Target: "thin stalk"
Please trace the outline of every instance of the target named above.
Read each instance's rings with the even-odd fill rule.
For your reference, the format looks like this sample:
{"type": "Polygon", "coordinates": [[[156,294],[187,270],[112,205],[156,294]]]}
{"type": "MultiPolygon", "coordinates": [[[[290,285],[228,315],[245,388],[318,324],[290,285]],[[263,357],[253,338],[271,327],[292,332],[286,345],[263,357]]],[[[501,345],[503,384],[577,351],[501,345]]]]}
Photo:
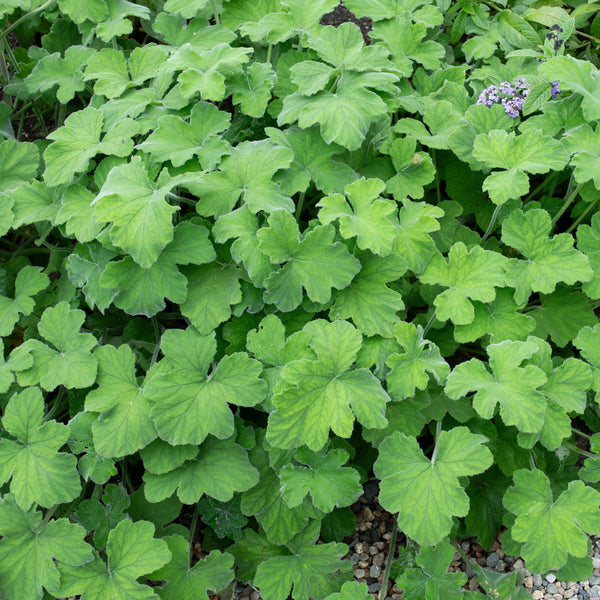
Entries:
{"type": "Polygon", "coordinates": [[[66,105],[59,102],[58,109],[57,127],[61,127],[64,123],[65,116],[66,110],[66,105]]]}
{"type": "Polygon", "coordinates": [[[295,214],[296,221],[299,222],[299,218],[300,218],[303,207],[305,196],[305,192],[301,192],[299,196],[299,198],[295,214]]]}
{"type": "Polygon", "coordinates": [[[591,439],[591,436],[573,427],[571,428],[574,433],[579,436],[589,440],[591,439]]]}
{"type": "Polygon", "coordinates": [[[563,204],[561,208],[553,218],[551,222],[552,226],[554,226],[562,215],[563,215],[578,195],[581,188],[583,184],[578,184],[573,191],[568,197],[563,204]]]}
{"type": "Polygon", "coordinates": [[[10,81],[10,76],[4,54],[4,46],[6,45],[6,41],[3,41],[0,50],[0,71],[2,79],[7,83],[10,81]]]}
{"type": "Polygon", "coordinates": [[[561,445],[588,458],[598,458],[598,455],[577,447],[576,445],[566,441],[564,441],[561,445]]]}
{"type": "Polygon", "coordinates": [[[196,202],[194,200],[185,198],[178,195],[172,192],[168,192],[167,195],[168,198],[191,206],[196,206],[196,202]]]}
{"type": "Polygon", "coordinates": [[[533,470],[537,469],[535,459],[533,452],[534,451],[530,451],[529,457],[530,467],[533,470]]]}
{"type": "Polygon", "coordinates": [[[394,557],[398,531],[397,514],[394,515],[392,530],[392,535],[389,548],[383,577],[382,581],[382,585],[379,596],[379,600],[384,600],[387,594],[387,589],[392,565],[394,561],[394,557]]]}
{"type": "Polygon", "coordinates": [[[439,173],[437,167],[437,165],[435,149],[431,149],[432,153],[432,157],[435,168],[435,173],[436,193],[437,201],[438,205],[439,205],[441,201],[440,182],[439,173]]]}
{"type": "Polygon", "coordinates": [[[16,29],[23,22],[35,14],[42,11],[52,5],[56,0],[49,0],[42,5],[28,12],[22,16],[9,26],[0,33],[0,39],[6,39],[9,33],[16,29]]]}
{"type": "Polygon", "coordinates": [[[495,208],[487,228],[482,238],[482,242],[486,240],[492,232],[501,209],[503,205],[497,205],[495,208]]]}
{"type": "Polygon", "coordinates": [[[567,233],[571,233],[581,222],[589,213],[593,208],[595,208],[600,198],[596,198],[598,199],[593,200],[583,213],[582,213],[566,231],[567,233]]]}
{"type": "Polygon", "coordinates": [[[583,32],[579,30],[575,30],[577,34],[592,40],[596,42],[600,43],[600,39],[593,36],[589,34],[583,32]]]}
{"type": "Polygon", "coordinates": [[[50,508],[46,513],[43,519],[40,524],[36,529],[36,533],[40,533],[45,527],[48,523],[58,508],[59,508],[60,504],[56,504],[50,508]]]}
{"type": "Polygon", "coordinates": [[[441,420],[440,420],[436,422],[435,444],[432,455],[431,460],[432,465],[436,464],[435,463],[436,457],[438,450],[440,435],[441,434],[442,422],[441,420]]]}
{"type": "Polygon", "coordinates": [[[190,566],[192,566],[191,561],[192,563],[193,553],[192,551],[194,543],[194,536],[196,529],[198,518],[198,507],[196,502],[194,507],[194,511],[193,515],[192,522],[190,529],[190,540],[188,549],[188,553],[190,562],[190,566]]]}
{"type": "Polygon", "coordinates": [[[558,176],[558,172],[553,172],[550,176],[546,178],[528,195],[524,201],[526,203],[536,196],[539,191],[547,185],[549,181],[554,179],[558,176]]]}
{"type": "Polygon", "coordinates": [[[47,413],[42,420],[42,423],[49,421],[58,411],[61,406],[62,406],[63,402],[66,397],[65,388],[61,386],[58,393],[56,398],[51,408],[47,413]]]}
{"type": "Polygon", "coordinates": [[[160,327],[157,320],[155,318],[151,318],[154,330],[156,342],[155,348],[152,355],[150,363],[151,368],[157,361],[160,350],[161,342],[161,338],[160,327]]]}
{"type": "Polygon", "coordinates": [[[219,13],[217,7],[215,0],[211,0],[211,4],[213,11],[214,17],[217,24],[221,25],[221,18],[219,13]]]}
{"type": "Polygon", "coordinates": [[[433,323],[436,319],[436,311],[435,308],[425,327],[423,331],[423,337],[427,334],[433,324],[433,323]]]}
{"type": "Polygon", "coordinates": [[[272,48],[273,48],[272,44],[269,44],[267,53],[266,62],[269,63],[271,62],[272,48]]]}

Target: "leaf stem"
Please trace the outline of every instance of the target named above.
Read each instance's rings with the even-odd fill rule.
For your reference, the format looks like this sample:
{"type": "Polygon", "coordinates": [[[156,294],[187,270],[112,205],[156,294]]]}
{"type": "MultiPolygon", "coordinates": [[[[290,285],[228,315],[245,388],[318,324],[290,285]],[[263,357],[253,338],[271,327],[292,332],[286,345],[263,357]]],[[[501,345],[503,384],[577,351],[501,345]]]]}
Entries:
{"type": "Polygon", "coordinates": [[[269,63],[271,62],[272,48],[273,47],[271,43],[270,45],[269,43],[267,53],[266,62],[269,63]]]}
{"type": "Polygon", "coordinates": [[[503,205],[499,203],[495,208],[487,228],[482,238],[482,243],[488,238],[492,231],[494,227],[499,214],[501,209],[503,205]]]}
{"type": "Polygon", "coordinates": [[[40,533],[45,527],[48,523],[58,508],[59,508],[60,504],[56,504],[49,509],[48,509],[43,519],[39,525],[36,529],[36,533],[40,533]]]}
{"type": "Polygon", "coordinates": [[[151,319],[153,326],[155,335],[156,343],[151,359],[149,368],[151,368],[157,361],[160,350],[161,342],[161,336],[160,327],[156,319],[154,317],[151,319]]]}
{"type": "Polygon", "coordinates": [[[190,566],[192,566],[193,551],[194,541],[194,536],[196,529],[199,514],[198,513],[198,507],[197,502],[194,507],[194,511],[193,515],[192,522],[190,529],[190,540],[188,549],[188,553],[190,562],[190,566]]]}
{"type": "Polygon", "coordinates": [[[0,33],[0,39],[5,39],[8,35],[11,32],[15,29],[20,26],[20,24],[35,14],[42,11],[47,8],[55,2],[55,0],[48,0],[44,4],[28,12],[22,16],[9,26],[0,33]]]}
{"type": "Polygon", "coordinates": [[[583,213],[579,215],[579,216],[574,222],[566,231],[567,233],[571,233],[581,222],[589,213],[596,205],[600,199],[600,198],[595,198],[597,199],[593,200],[583,213]]]}
{"type": "Polygon", "coordinates": [[[537,468],[533,451],[530,451],[529,456],[530,467],[533,471],[534,470],[537,468]]]}
{"type": "Polygon", "coordinates": [[[305,196],[305,192],[300,192],[298,202],[295,214],[295,218],[298,223],[300,218],[303,207],[305,196]]]}
{"type": "Polygon", "coordinates": [[[436,154],[435,149],[432,148],[431,150],[433,162],[435,167],[435,171],[436,195],[438,205],[440,204],[441,200],[440,183],[439,172],[437,167],[436,154]]]}
{"type": "Polygon", "coordinates": [[[573,427],[571,427],[572,431],[579,436],[589,440],[591,439],[591,436],[573,427]]]}
{"type": "Polygon", "coordinates": [[[436,457],[438,450],[440,435],[441,434],[442,422],[441,420],[437,420],[436,423],[435,444],[432,455],[431,460],[432,465],[436,464],[435,463],[436,457]]]}
{"type": "Polygon", "coordinates": [[[598,458],[598,455],[577,447],[576,445],[566,441],[563,441],[562,446],[563,446],[588,458],[598,458]]]}
{"type": "Polygon", "coordinates": [[[423,330],[423,337],[427,334],[436,319],[436,310],[434,309],[431,316],[426,324],[424,329],[423,330]]]}
{"type": "Polygon", "coordinates": [[[379,596],[379,600],[384,600],[387,595],[387,589],[390,575],[391,567],[394,561],[394,557],[397,537],[398,529],[397,514],[394,515],[392,530],[392,535],[389,548],[383,577],[382,581],[382,585],[379,596]]]}
{"type": "Polygon", "coordinates": [[[561,208],[553,218],[551,222],[552,226],[556,225],[556,224],[559,219],[566,211],[578,195],[581,188],[584,184],[578,184],[573,191],[568,197],[563,204],[561,208]]]}
{"type": "Polygon", "coordinates": [[[214,17],[217,24],[221,25],[221,19],[220,14],[218,11],[217,6],[215,0],[211,0],[211,4],[213,11],[214,17]]]}
{"type": "Polygon", "coordinates": [[[535,196],[536,196],[539,191],[548,184],[548,182],[556,178],[558,174],[557,172],[553,172],[550,176],[546,178],[528,195],[524,201],[524,205],[531,200],[535,196]]]}

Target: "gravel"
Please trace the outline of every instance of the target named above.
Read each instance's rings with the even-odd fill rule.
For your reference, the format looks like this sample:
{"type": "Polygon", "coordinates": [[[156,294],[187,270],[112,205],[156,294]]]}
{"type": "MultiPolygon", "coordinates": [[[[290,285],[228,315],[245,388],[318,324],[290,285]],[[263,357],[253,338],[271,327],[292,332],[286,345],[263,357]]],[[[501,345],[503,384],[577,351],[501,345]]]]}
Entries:
{"type": "MultiPolygon", "coordinates": [[[[350,548],[347,558],[352,562],[356,581],[367,583],[369,595],[375,600],[383,600],[384,596],[381,592],[383,576],[392,533],[393,516],[382,508],[377,501],[377,489],[372,486],[352,507],[357,519],[357,526],[352,538],[344,540],[350,548]]],[[[524,575],[524,586],[530,593],[534,600],[594,600],[600,598],[600,536],[592,536],[593,559],[594,573],[588,580],[579,582],[559,581],[554,573],[540,574],[529,574],[521,558],[505,555],[498,538],[488,552],[473,540],[460,540],[460,546],[470,559],[485,567],[493,569],[498,572],[521,570],[524,575]]],[[[478,589],[478,583],[470,566],[466,565],[458,553],[456,553],[448,571],[463,570],[469,579],[465,587],[472,590],[478,589]]],[[[261,600],[259,593],[251,586],[239,585],[236,589],[236,600],[261,600]]],[[[402,590],[391,580],[384,600],[402,600],[402,590]]],[[[399,534],[399,544],[403,544],[403,536],[399,534]]]]}

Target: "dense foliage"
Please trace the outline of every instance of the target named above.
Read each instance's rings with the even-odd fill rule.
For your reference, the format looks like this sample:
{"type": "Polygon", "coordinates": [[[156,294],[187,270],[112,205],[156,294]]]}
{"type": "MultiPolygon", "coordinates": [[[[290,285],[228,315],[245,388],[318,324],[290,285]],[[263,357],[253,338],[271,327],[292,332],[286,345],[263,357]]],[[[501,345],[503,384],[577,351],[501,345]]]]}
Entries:
{"type": "MultiPolygon", "coordinates": [[[[324,27],[319,20],[339,3],[332,0],[0,0],[0,62],[4,99],[0,106],[0,409],[0,595],[6,600],[50,598],[197,600],[238,580],[255,584],[265,600],[367,600],[367,585],[354,583],[344,538],[355,529],[351,506],[368,478],[379,481],[379,500],[411,543],[391,571],[409,599],[484,595],[462,589],[464,576],[446,573],[454,537],[474,536],[487,548],[502,528],[504,551],[523,558],[532,573],[556,569],[564,579],[581,580],[593,570],[588,535],[600,531],[600,367],[600,190],[600,4],[543,0],[345,0],[353,15],[374,20],[367,39],[353,22],[324,27]],[[204,558],[195,563],[189,552],[202,529],[204,558]]],[[[516,599],[515,577],[480,572],[481,589],[516,599]]]]}

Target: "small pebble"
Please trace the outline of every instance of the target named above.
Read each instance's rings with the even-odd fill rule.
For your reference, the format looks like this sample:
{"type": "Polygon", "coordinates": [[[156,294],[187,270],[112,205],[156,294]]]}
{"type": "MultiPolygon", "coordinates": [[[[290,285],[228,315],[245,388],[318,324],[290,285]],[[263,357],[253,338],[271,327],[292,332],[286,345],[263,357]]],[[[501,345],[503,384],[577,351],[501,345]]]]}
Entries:
{"type": "Polygon", "coordinates": [[[596,598],[600,597],[600,587],[597,585],[595,585],[590,588],[589,594],[591,598],[596,598]]]}
{"type": "Polygon", "coordinates": [[[488,567],[493,568],[497,565],[500,559],[500,557],[498,553],[497,552],[493,552],[488,555],[486,563],[488,567]]]}
{"type": "Polygon", "coordinates": [[[378,578],[381,573],[381,567],[376,565],[372,565],[369,570],[369,576],[373,578],[378,578]]]}
{"type": "Polygon", "coordinates": [[[558,593],[558,589],[556,585],[553,583],[549,583],[546,588],[546,592],[552,594],[556,594],[558,593]]]}
{"type": "Polygon", "coordinates": [[[546,581],[550,583],[554,583],[556,580],[556,575],[552,574],[554,573],[550,573],[545,577],[546,581]]]}
{"type": "Polygon", "coordinates": [[[354,570],[354,577],[357,579],[361,579],[365,577],[366,573],[364,569],[360,568],[354,570]]]}
{"type": "Polygon", "coordinates": [[[375,593],[381,590],[382,586],[382,582],[375,582],[368,585],[368,592],[371,593],[375,593]]]}
{"type": "Polygon", "coordinates": [[[360,560],[360,556],[358,554],[354,553],[350,556],[350,559],[353,564],[357,564],[360,560]]]}
{"type": "Polygon", "coordinates": [[[596,569],[600,569],[600,556],[594,556],[593,559],[593,568],[596,569]]]}
{"type": "Polygon", "coordinates": [[[540,574],[534,574],[533,577],[533,586],[538,588],[541,587],[543,582],[542,577],[540,574]]]}
{"type": "Polygon", "coordinates": [[[506,564],[503,560],[499,560],[495,567],[495,570],[498,572],[505,572],[506,568],[506,564]]]}
{"type": "Polygon", "coordinates": [[[595,585],[600,584],[600,577],[592,575],[589,580],[589,582],[591,585],[595,585]]]}
{"type": "Polygon", "coordinates": [[[373,565],[380,566],[380,567],[384,565],[386,557],[383,553],[379,553],[373,557],[373,565]]]}
{"type": "Polygon", "coordinates": [[[533,590],[532,596],[533,600],[542,600],[544,597],[544,593],[540,590],[535,590],[534,592],[533,590]]]}

